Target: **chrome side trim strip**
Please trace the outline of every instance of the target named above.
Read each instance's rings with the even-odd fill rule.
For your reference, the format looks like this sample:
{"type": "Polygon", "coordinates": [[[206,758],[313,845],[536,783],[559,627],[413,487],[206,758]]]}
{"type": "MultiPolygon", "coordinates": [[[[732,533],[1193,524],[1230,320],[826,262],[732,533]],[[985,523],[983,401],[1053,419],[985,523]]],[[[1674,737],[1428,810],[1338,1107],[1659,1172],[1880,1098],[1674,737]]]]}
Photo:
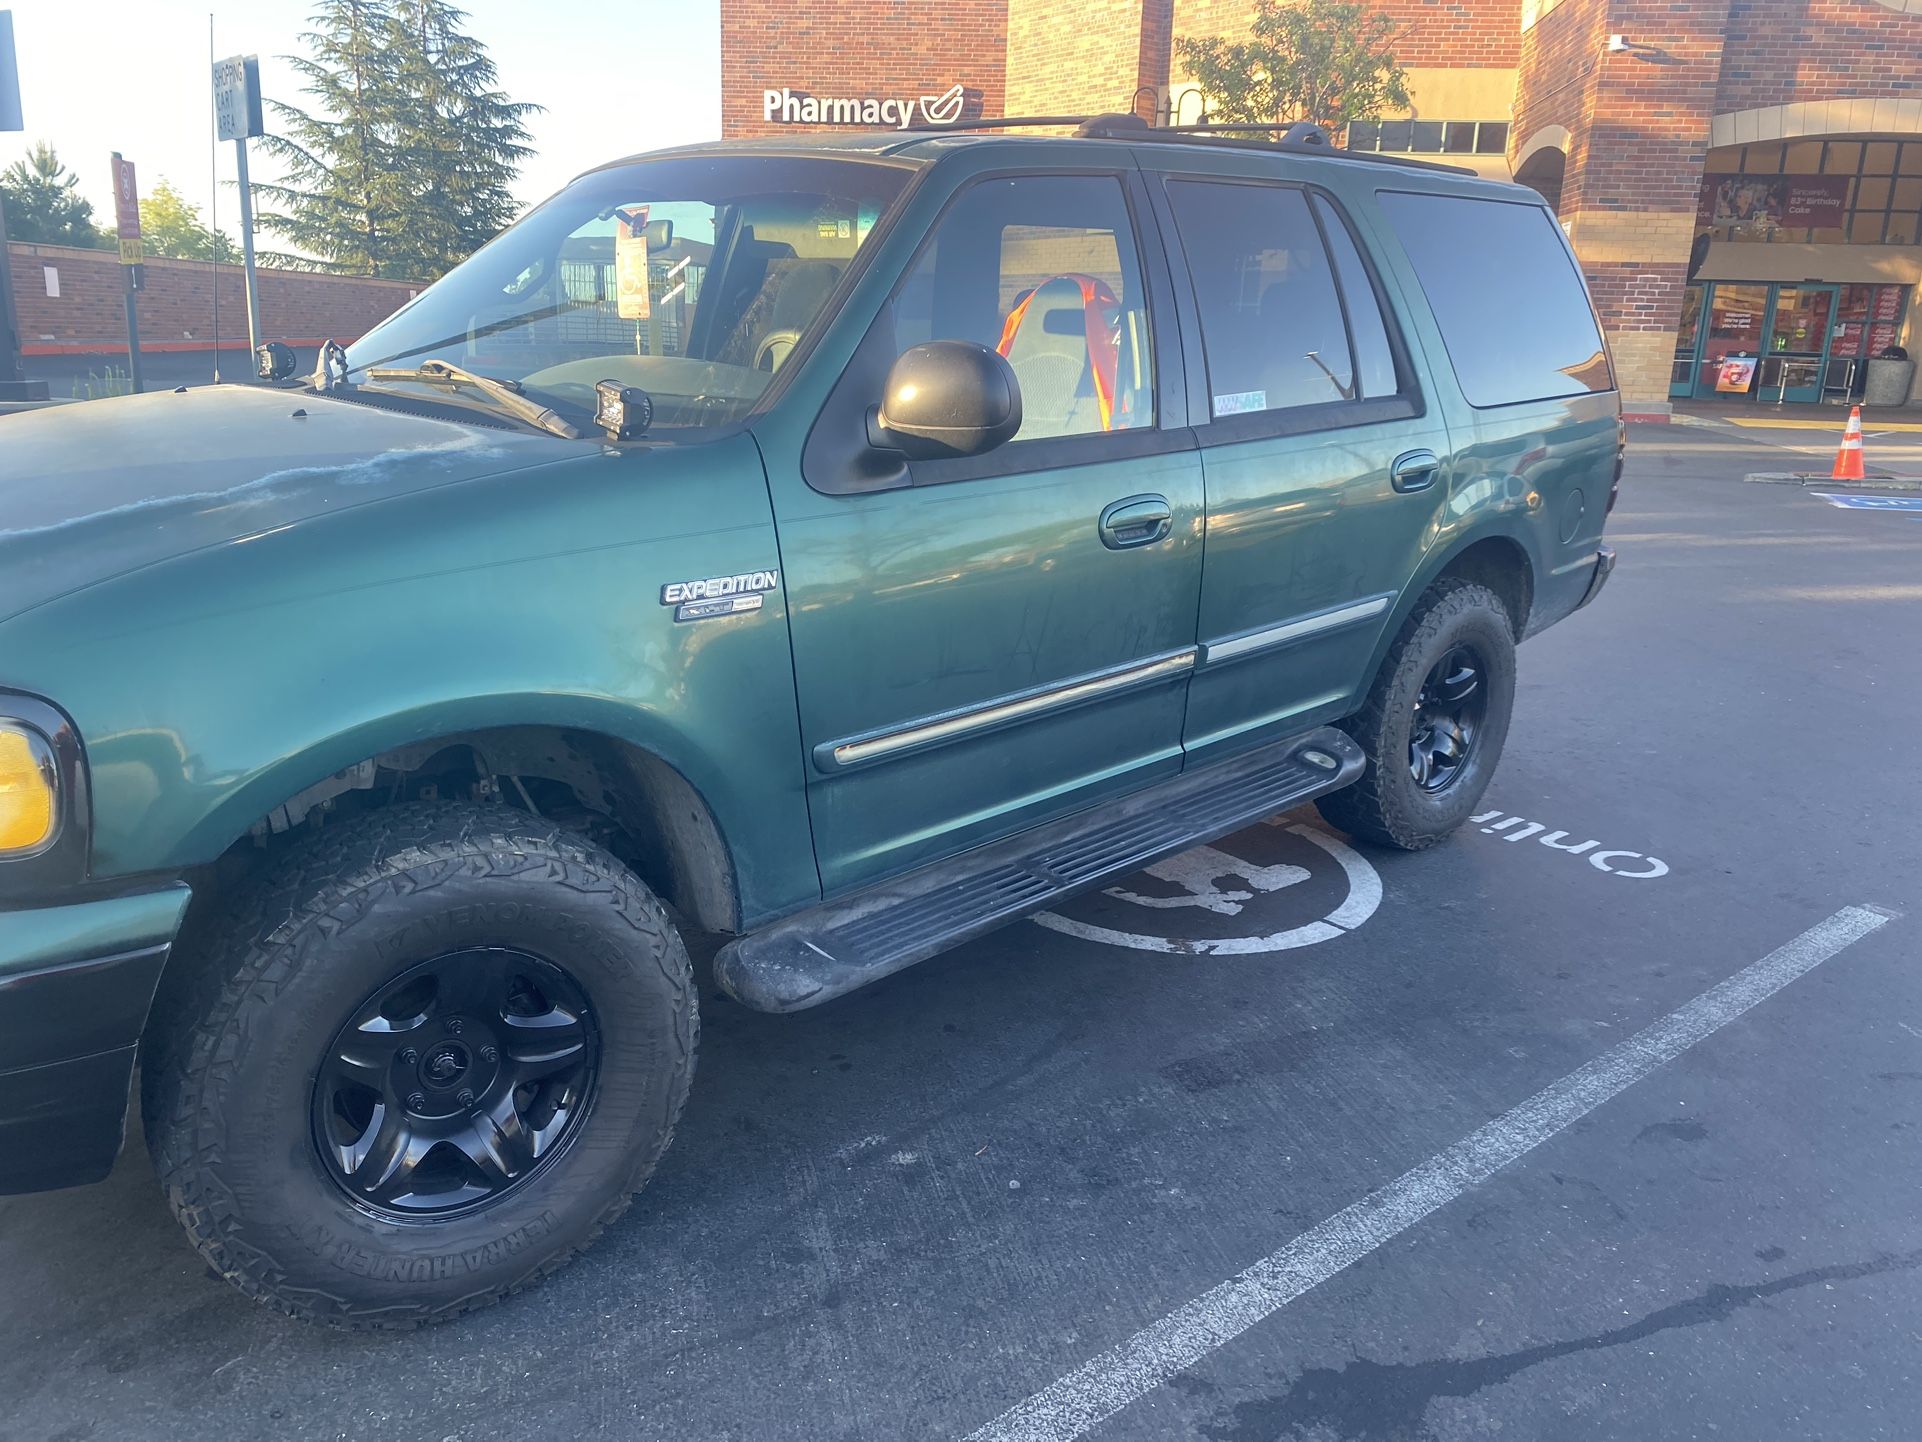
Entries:
{"type": "Polygon", "coordinates": [[[1113,670],[1089,675],[1061,685],[1020,693],[982,707],[932,716],[895,729],[864,735],[817,747],[814,758],[829,769],[837,769],[936,744],[1059,709],[1063,709],[1191,671],[1197,663],[1198,649],[1189,647],[1113,670]]]}
{"type": "Polygon", "coordinates": [[[1386,610],[1393,600],[1392,594],[1384,594],[1327,611],[1204,645],[1202,649],[1203,662],[1211,664],[1370,618],[1386,610]]]}

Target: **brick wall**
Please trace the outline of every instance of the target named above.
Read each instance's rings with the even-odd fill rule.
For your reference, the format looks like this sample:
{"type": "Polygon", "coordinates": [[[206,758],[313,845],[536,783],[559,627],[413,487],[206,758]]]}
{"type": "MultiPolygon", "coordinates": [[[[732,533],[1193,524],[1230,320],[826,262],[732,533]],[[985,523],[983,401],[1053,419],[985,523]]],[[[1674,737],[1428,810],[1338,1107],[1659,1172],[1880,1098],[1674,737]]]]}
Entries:
{"type": "MultiPolygon", "coordinates": [[[[1174,0],[1077,0],[1069,12],[1060,0],[1008,0],[1008,55],[1006,103],[1009,114],[1089,114],[1128,110],[1139,87],[1158,88],[1166,84],[1174,0]]],[[[1155,100],[1144,94],[1134,108],[1151,115],[1155,100]]]]}
{"type": "Polygon", "coordinates": [[[818,96],[915,96],[938,93],[959,82],[968,90],[968,114],[1003,114],[1009,0],[868,0],[862,4],[822,3],[818,0],[721,0],[722,130],[726,137],[760,136],[814,129],[764,121],[763,90],[781,88],[818,96]]]}
{"type": "MultiPolygon", "coordinates": [[[[22,347],[30,354],[119,349],[126,343],[123,280],[115,252],[14,243],[10,251],[22,347]],[[45,268],[57,270],[60,296],[48,297],[45,268]]],[[[400,307],[422,287],[405,283],[263,269],[259,273],[262,336],[307,341],[355,338],[400,307]]],[[[212,344],[215,268],[205,263],[152,259],[145,265],[145,286],[137,300],[143,348],[201,348],[212,344]]],[[[218,266],[221,343],[245,346],[247,333],[243,273],[238,266],[218,266]]]]}
{"type": "Polygon", "coordinates": [[[1716,106],[1718,113],[1789,103],[1868,96],[1901,98],[1922,95],[1922,14],[1900,14],[1870,0],[1732,0],[1728,7],[1725,56],[1716,106]]]}

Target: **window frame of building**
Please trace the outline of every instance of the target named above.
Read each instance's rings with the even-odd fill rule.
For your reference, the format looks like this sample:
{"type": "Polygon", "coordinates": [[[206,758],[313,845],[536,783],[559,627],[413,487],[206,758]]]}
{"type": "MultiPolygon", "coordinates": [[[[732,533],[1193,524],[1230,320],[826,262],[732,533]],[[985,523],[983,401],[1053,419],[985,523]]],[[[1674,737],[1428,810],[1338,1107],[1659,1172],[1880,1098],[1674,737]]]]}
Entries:
{"type": "Polygon", "coordinates": [[[824,494],[845,494],[953,483],[1192,450],[1180,324],[1162,232],[1140,171],[1134,167],[1090,165],[1031,168],[1005,167],[970,175],[957,183],[890,284],[889,292],[816,418],[804,448],[801,473],[809,487],[824,494]],[[865,415],[883,394],[886,375],[897,356],[896,306],[953,210],[982,185],[1013,180],[1049,181],[1066,178],[1108,179],[1119,185],[1132,232],[1149,334],[1153,420],[1150,425],[1061,436],[1016,438],[983,455],[911,462],[900,477],[875,480],[845,454],[851,436],[856,450],[866,450],[865,415]]]}
{"type": "Polygon", "coordinates": [[[1505,155],[1511,123],[1506,120],[1417,120],[1411,117],[1392,120],[1356,121],[1347,124],[1342,148],[1363,152],[1401,154],[1430,154],[1451,156],[1505,155]]]}
{"type": "Polygon", "coordinates": [[[1828,137],[1819,136],[1741,144],[1713,151],[1704,175],[1817,176],[1847,179],[1849,186],[1839,227],[1782,229],[1744,235],[1731,226],[1703,226],[1715,241],[1732,244],[1795,243],[1910,246],[1922,244],[1922,136],[1863,135],[1828,137]],[[1713,156],[1735,152],[1735,169],[1713,163],[1713,156]]]}
{"type": "Polygon", "coordinates": [[[1207,445],[1338,430],[1421,416],[1427,408],[1400,319],[1382,282],[1380,266],[1340,197],[1320,186],[1290,179],[1223,172],[1159,171],[1151,188],[1170,264],[1181,294],[1190,412],[1196,432],[1207,445]],[[1360,263],[1389,344],[1398,390],[1393,394],[1213,416],[1205,337],[1200,322],[1201,305],[1168,186],[1185,183],[1226,184],[1293,190],[1302,193],[1328,264],[1342,312],[1351,355],[1355,352],[1353,324],[1342,273],[1324,228],[1330,218],[1340,222],[1360,263]]]}

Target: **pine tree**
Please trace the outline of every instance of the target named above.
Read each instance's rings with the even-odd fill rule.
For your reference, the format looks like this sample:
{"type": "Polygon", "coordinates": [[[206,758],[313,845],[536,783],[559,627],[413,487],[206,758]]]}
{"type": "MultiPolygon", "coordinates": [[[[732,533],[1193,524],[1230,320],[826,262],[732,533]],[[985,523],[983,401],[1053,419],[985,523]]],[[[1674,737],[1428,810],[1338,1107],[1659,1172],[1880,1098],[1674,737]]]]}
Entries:
{"type": "Polygon", "coordinates": [[[523,119],[539,107],[511,100],[496,88],[496,70],[483,45],[460,29],[466,15],[446,0],[323,0],[302,39],[308,54],[289,58],[314,104],[306,110],[278,101],[270,102],[281,131],[262,142],[287,171],[284,183],[254,187],[264,204],[259,220],[303,254],[275,257],[275,261],[342,272],[406,279],[435,279],[500,230],[514,215],[511,185],[529,149],[523,119]]]}
{"type": "Polygon", "coordinates": [[[38,141],[24,160],[16,161],[0,174],[0,206],[4,206],[9,237],[14,241],[96,248],[108,243],[94,225],[92,205],[78,191],[78,177],[66,168],[50,145],[38,141]]]}
{"type": "Polygon", "coordinates": [[[540,107],[511,100],[497,88],[497,71],[484,46],[460,28],[467,15],[446,0],[392,0],[389,50],[398,58],[399,86],[406,99],[394,138],[396,160],[404,176],[409,209],[404,235],[400,236],[395,261],[414,276],[437,277],[494,236],[512,220],[518,208],[511,189],[521,162],[532,153],[523,120],[540,107]]]}
{"type": "Polygon", "coordinates": [[[389,148],[383,139],[392,129],[394,58],[382,48],[387,7],[383,0],[326,0],[309,18],[313,28],[300,37],[309,54],[284,58],[306,82],[302,91],[317,102],[312,113],[275,99],[268,101],[282,129],[261,139],[265,152],[283,162],[285,183],[254,185],[256,197],[264,203],[257,221],[307,254],[268,256],[269,262],[368,275],[384,275],[395,196],[389,148]]]}

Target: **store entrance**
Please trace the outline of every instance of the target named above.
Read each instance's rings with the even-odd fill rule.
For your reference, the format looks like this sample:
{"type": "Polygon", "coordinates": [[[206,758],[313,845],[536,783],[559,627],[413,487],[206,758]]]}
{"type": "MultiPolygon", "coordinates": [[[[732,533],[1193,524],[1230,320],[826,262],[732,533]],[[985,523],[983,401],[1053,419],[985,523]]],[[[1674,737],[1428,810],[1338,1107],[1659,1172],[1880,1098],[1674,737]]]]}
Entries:
{"type": "Polygon", "coordinates": [[[1669,395],[1674,398],[1743,398],[1773,404],[1847,400],[1860,393],[1864,362],[1894,340],[1907,297],[1905,286],[1800,282],[1699,282],[1688,285],[1677,333],[1669,395]]]}
{"type": "Polygon", "coordinates": [[[1757,390],[1763,394],[1774,393],[1780,402],[1813,403],[1820,399],[1828,353],[1831,319],[1835,312],[1839,286],[1802,283],[1776,286],[1765,354],[1756,377],[1757,390]]]}

